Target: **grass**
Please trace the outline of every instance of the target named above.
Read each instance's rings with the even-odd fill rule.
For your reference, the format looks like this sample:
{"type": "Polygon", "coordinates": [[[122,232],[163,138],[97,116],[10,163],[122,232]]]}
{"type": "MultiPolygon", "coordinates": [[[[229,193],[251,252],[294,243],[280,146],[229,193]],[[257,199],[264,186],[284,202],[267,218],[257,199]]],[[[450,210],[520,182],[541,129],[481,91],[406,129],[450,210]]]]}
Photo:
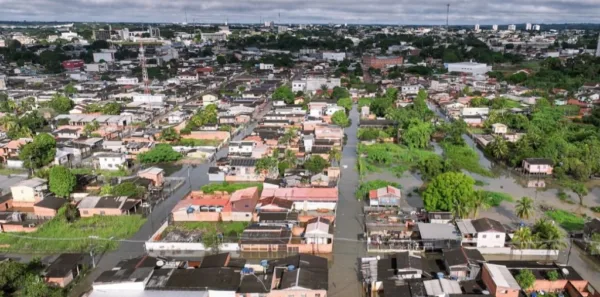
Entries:
{"type": "Polygon", "coordinates": [[[358,200],[361,200],[366,199],[367,196],[370,191],[373,190],[388,186],[389,185],[393,186],[397,188],[401,188],[401,187],[398,183],[382,180],[374,180],[366,182],[360,184],[358,189],[356,192],[356,196],[358,200]]]}
{"type": "Polygon", "coordinates": [[[475,185],[478,186],[484,186],[488,185],[488,183],[484,181],[480,180],[475,180],[475,185]]]}
{"type": "Polygon", "coordinates": [[[550,211],[546,211],[545,214],[556,222],[567,231],[573,231],[582,230],[585,222],[584,218],[580,217],[575,214],[562,210],[554,210],[550,211]]]}
{"type": "Polygon", "coordinates": [[[4,168],[3,168],[0,168],[0,175],[7,175],[18,174],[22,174],[27,173],[27,170],[25,169],[4,168]]]}
{"type": "Polygon", "coordinates": [[[370,98],[360,98],[358,101],[358,105],[359,107],[366,106],[370,106],[371,102],[374,100],[370,98]]]}
{"type": "Polygon", "coordinates": [[[232,183],[225,182],[221,183],[214,183],[205,185],[200,188],[205,193],[213,193],[217,191],[232,193],[238,190],[245,189],[251,187],[258,187],[260,192],[262,192],[263,184],[258,182],[236,183],[232,183]]]}
{"type": "Polygon", "coordinates": [[[521,103],[517,101],[511,100],[506,100],[506,108],[521,108],[521,103]]]}
{"type": "Polygon", "coordinates": [[[473,134],[486,134],[486,132],[484,128],[481,128],[472,127],[468,128],[468,131],[473,134]]]}
{"type": "Polygon", "coordinates": [[[363,172],[376,171],[382,168],[386,168],[399,177],[407,170],[417,165],[420,161],[431,157],[436,156],[435,152],[421,149],[411,149],[405,146],[391,143],[380,143],[382,144],[364,145],[359,145],[359,151],[361,155],[364,154],[366,158],[359,158],[359,167],[362,175],[363,172]]]}
{"type": "Polygon", "coordinates": [[[442,142],[441,145],[444,151],[444,154],[448,160],[449,160],[458,167],[467,171],[484,176],[493,177],[492,172],[482,167],[479,163],[479,155],[470,147],[466,145],[458,146],[460,145],[454,145],[447,142],[442,142]]]}
{"type": "Polygon", "coordinates": [[[500,192],[486,191],[484,191],[485,196],[486,194],[486,199],[489,205],[493,207],[496,207],[500,205],[502,201],[510,202],[514,202],[514,198],[508,194],[500,192]]]}
{"type": "Polygon", "coordinates": [[[115,171],[109,170],[101,170],[99,169],[95,170],[91,168],[72,168],[71,171],[73,174],[86,175],[90,175],[94,174],[102,176],[111,178],[112,177],[120,177],[129,176],[130,174],[129,170],[124,169],[114,170],[115,171]]]}
{"type": "Polygon", "coordinates": [[[200,231],[211,234],[222,233],[227,236],[236,237],[241,234],[244,230],[249,224],[246,222],[179,222],[174,224],[167,227],[163,233],[164,234],[170,232],[174,230],[195,231],[200,231]]]}
{"type": "Polygon", "coordinates": [[[80,218],[72,222],[68,222],[65,215],[66,208],[61,208],[56,217],[40,226],[35,232],[29,233],[0,233],[0,250],[13,251],[17,251],[22,253],[35,252],[49,252],[53,253],[58,252],[77,252],[88,251],[92,246],[96,251],[103,250],[115,250],[118,246],[118,241],[113,241],[88,238],[94,236],[105,239],[111,238],[118,239],[127,239],[137,232],[141,226],[145,223],[146,219],[139,215],[115,216],[97,216],[86,218],[80,218]]]}

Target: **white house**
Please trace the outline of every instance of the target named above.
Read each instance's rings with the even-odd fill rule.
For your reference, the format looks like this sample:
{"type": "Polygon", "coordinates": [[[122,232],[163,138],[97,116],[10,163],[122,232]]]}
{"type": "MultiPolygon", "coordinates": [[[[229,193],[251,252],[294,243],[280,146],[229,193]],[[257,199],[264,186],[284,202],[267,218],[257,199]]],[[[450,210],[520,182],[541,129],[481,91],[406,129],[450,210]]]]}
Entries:
{"type": "Polygon", "coordinates": [[[333,115],[335,112],[340,111],[344,111],[345,109],[346,108],[336,105],[329,105],[331,106],[327,106],[325,110],[325,114],[329,116],[333,115]]]}
{"type": "Polygon", "coordinates": [[[463,117],[468,116],[476,116],[474,115],[487,116],[489,113],[489,108],[487,107],[467,107],[462,109],[461,114],[463,117]]]}
{"type": "Polygon", "coordinates": [[[492,124],[492,129],[494,134],[506,134],[507,132],[507,127],[505,124],[499,123],[494,123],[496,124],[492,124]]]}
{"type": "Polygon", "coordinates": [[[119,85],[137,85],[139,82],[138,78],[134,77],[130,78],[126,77],[121,77],[116,79],[116,84],[119,85]]]}
{"type": "Polygon", "coordinates": [[[321,217],[317,217],[312,219],[307,222],[307,224],[304,235],[307,244],[328,244],[332,243],[333,235],[329,231],[331,222],[326,219],[321,217]]]}
{"type": "Polygon", "coordinates": [[[197,73],[187,72],[183,72],[179,74],[178,73],[177,78],[181,81],[187,81],[191,82],[198,81],[198,75],[197,73]]]}
{"type": "Polygon", "coordinates": [[[137,94],[133,96],[133,102],[152,103],[164,103],[165,99],[165,96],[160,94],[156,95],[148,94],[137,94]]]}
{"type": "Polygon", "coordinates": [[[469,73],[473,75],[480,74],[485,74],[488,72],[492,71],[492,67],[486,64],[473,62],[469,62],[449,63],[445,65],[449,72],[469,73]]]}
{"type": "Polygon", "coordinates": [[[118,170],[122,167],[127,167],[127,160],[125,154],[119,153],[100,153],[93,156],[97,160],[99,169],[104,170],[118,170]]]}
{"type": "Polygon", "coordinates": [[[306,92],[314,92],[321,89],[322,85],[326,85],[328,89],[332,89],[335,87],[341,87],[341,78],[312,77],[308,77],[300,80],[296,80],[292,81],[292,91],[295,92],[301,91],[306,92]]]}
{"type": "Polygon", "coordinates": [[[256,142],[250,141],[231,141],[229,144],[228,148],[229,154],[244,155],[251,155],[253,150],[256,145],[256,142]]]}
{"type": "Polygon", "coordinates": [[[109,51],[105,51],[107,52],[103,52],[93,53],[93,59],[95,63],[99,63],[103,61],[109,63],[113,62],[115,60],[114,57],[114,53],[109,51]]]}
{"type": "Polygon", "coordinates": [[[48,189],[46,180],[38,178],[34,178],[30,179],[24,180],[11,187],[11,191],[13,198],[13,206],[28,204],[38,202],[42,200],[44,196],[44,192],[48,189]]]}
{"type": "Polygon", "coordinates": [[[91,64],[86,64],[84,65],[86,73],[87,72],[104,72],[108,70],[108,68],[107,64],[103,63],[89,63],[91,64]]]}
{"type": "Polygon", "coordinates": [[[463,246],[474,246],[480,248],[497,248],[505,246],[506,236],[506,230],[502,224],[495,220],[487,218],[481,218],[474,220],[467,219],[463,220],[458,220],[456,224],[461,234],[461,242],[463,246]]]}
{"type": "Polygon", "coordinates": [[[262,70],[273,70],[274,68],[274,64],[270,64],[260,63],[258,66],[259,69],[262,70]]]}
{"type": "Polygon", "coordinates": [[[323,52],[322,55],[322,59],[331,61],[331,60],[340,62],[344,60],[346,57],[346,53],[344,52],[323,52]]]}
{"type": "Polygon", "coordinates": [[[191,116],[187,113],[182,111],[173,111],[175,112],[171,112],[168,117],[168,123],[171,124],[178,124],[184,121],[190,117],[191,116]]]}
{"type": "Polygon", "coordinates": [[[218,102],[218,98],[216,95],[212,94],[206,94],[202,96],[202,105],[205,107],[210,104],[215,104],[218,102]]]}
{"type": "Polygon", "coordinates": [[[414,95],[418,94],[419,90],[421,86],[419,85],[403,85],[401,88],[401,93],[404,94],[410,94],[414,95]]]}

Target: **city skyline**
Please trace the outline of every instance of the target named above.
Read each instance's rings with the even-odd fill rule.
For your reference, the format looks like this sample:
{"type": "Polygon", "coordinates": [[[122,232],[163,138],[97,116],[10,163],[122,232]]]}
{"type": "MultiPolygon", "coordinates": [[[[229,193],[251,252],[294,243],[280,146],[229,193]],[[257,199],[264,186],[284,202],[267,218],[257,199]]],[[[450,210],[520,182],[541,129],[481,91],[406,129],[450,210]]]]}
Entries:
{"type": "Polygon", "coordinates": [[[446,4],[450,3],[449,25],[482,25],[524,23],[542,24],[547,23],[600,23],[597,0],[555,0],[551,1],[535,0],[524,3],[514,0],[490,0],[485,3],[463,0],[431,0],[426,2],[379,0],[369,2],[332,0],[324,1],[316,1],[312,0],[303,2],[267,0],[243,1],[236,0],[223,2],[210,0],[201,2],[183,1],[136,1],[126,2],[111,0],[64,0],[58,1],[40,0],[26,1],[0,0],[3,21],[37,21],[44,22],[68,20],[78,22],[132,22],[155,23],[170,22],[225,23],[228,19],[230,23],[258,23],[262,21],[275,21],[279,23],[333,23],[374,24],[425,25],[446,25],[446,4]]]}

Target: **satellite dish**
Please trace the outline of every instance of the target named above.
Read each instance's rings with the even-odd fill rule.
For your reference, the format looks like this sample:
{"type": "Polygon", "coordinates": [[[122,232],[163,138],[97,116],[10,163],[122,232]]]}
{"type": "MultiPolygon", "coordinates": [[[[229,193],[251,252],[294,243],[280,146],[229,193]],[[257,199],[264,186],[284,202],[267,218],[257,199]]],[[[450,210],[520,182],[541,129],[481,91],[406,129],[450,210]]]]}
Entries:
{"type": "Polygon", "coordinates": [[[159,267],[161,267],[165,265],[165,262],[163,260],[159,260],[156,262],[156,266],[159,267]]]}

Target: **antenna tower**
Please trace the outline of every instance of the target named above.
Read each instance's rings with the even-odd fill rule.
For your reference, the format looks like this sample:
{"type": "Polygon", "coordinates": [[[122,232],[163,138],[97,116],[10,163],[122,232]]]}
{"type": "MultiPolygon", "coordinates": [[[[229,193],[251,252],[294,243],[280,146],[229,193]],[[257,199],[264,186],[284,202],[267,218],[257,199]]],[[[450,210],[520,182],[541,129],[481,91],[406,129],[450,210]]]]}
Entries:
{"type": "Polygon", "coordinates": [[[447,10],[446,27],[446,47],[448,47],[449,30],[449,11],[450,5],[448,2],[447,6],[447,10]]]}
{"type": "Polygon", "coordinates": [[[140,61],[142,70],[142,74],[144,86],[144,94],[150,94],[149,87],[149,81],[148,74],[146,66],[145,50],[143,46],[143,42],[141,40],[140,43],[140,61]]]}

